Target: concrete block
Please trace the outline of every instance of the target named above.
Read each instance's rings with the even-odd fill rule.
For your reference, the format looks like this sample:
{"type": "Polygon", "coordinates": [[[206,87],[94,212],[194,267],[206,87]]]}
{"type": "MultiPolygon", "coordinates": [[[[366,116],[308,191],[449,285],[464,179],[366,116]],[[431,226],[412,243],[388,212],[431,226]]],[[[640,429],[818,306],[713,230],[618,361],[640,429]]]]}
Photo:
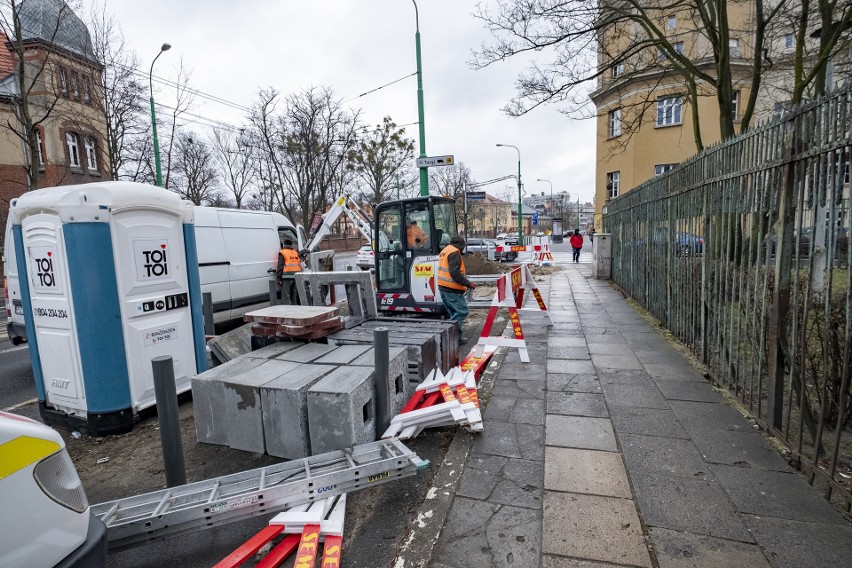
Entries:
{"type": "Polygon", "coordinates": [[[323,356],[328,354],[334,350],[336,346],[316,343],[303,344],[300,348],[289,351],[276,357],[276,359],[301,363],[310,363],[323,356]]]}
{"type": "MultiPolygon", "coordinates": [[[[392,416],[399,413],[414,393],[417,382],[410,381],[408,362],[408,357],[406,348],[390,346],[389,351],[388,380],[392,416]]],[[[374,369],[375,361],[375,348],[368,348],[362,355],[348,364],[352,366],[360,366],[374,369]]],[[[346,348],[356,346],[340,346],[338,350],[346,348]]]]}
{"type": "Polygon", "coordinates": [[[251,338],[250,325],[243,325],[243,326],[213,338],[207,343],[211,351],[220,362],[224,363],[236,358],[246,353],[251,351],[251,338]]]}
{"type": "Polygon", "coordinates": [[[307,397],[311,450],[314,455],[350,447],[354,445],[375,441],[376,437],[374,372],[370,367],[338,367],[308,390],[307,397]]]}
{"type": "Polygon", "coordinates": [[[263,434],[267,454],[288,459],[304,458],[311,455],[307,400],[307,391],[324,376],[334,371],[336,367],[328,365],[303,364],[259,387],[262,406],[263,434]]]}
{"type": "MultiPolygon", "coordinates": [[[[389,333],[389,345],[407,348],[408,353],[409,365],[413,364],[417,365],[418,382],[422,381],[440,362],[438,358],[438,346],[434,337],[412,337],[405,334],[389,333]]],[[[357,328],[336,332],[328,337],[329,345],[373,344],[373,336],[371,331],[357,328]]]]}
{"type": "Polygon", "coordinates": [[[191,385],[193,396],[193,409],[198,442],[222,445],[229,445],[229,432],[226,409],[224,381],[231,377],[261,365],[264,361],[260,359],[252,359],[238,358],[213,368],[192,378],[191,385]]]}
{"type": "Polygon", "coordinates": [[[242,356],[246,358],[267,359],[273,359],[293,350],[306,345],[306,343],[297,341],[289,342],[282,341],[271,344],[254,351],[245,354],[242,356]]]}
{"type": "Polygon", "coordinates": [[[458,364],[458,328],[453,322],[438,320],[419,320],[410,318],[390,317],[384,317],[364,323],[362,327],[373,329],[377,327],[387,327],[391,330],[398,331],[408,331],[418,333],[431,333],[440,335],[439,343],[443,372],[458,364]]]}
{"type": "Polygon", "coordinates": [[[260,393],[260,387],[274,379],[298,367],[298,363],[273,359],[264,361],[258,365],[238,375],[231,377],[224,382],[226,414],[216,419],[228,421],[229,437],[230,448],[259,453],[265,453],[263,429],[262,405],[260,393]]]}
{"type": "Polygon", "coordinates": [[[315,363],[319,364],[334,365],[338,366],[351,364],[353,360],[357,359],[366,352],[372,349],[369,345],[344,345],[336,348],[332,351],[325,355],[316,359],[315,363]]]}

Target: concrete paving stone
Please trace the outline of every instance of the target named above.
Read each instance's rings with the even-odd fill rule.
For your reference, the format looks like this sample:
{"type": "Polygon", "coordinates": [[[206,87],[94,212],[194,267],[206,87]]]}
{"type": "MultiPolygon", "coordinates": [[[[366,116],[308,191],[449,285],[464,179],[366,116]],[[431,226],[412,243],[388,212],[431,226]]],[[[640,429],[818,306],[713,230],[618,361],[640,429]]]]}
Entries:
{"type": "Polygon", "coordinates": [[[628,333],[626,332],[621,335],[631,348],[636,351],[664,350],[673,347],[667,340],[656,332],[648,333],[628,333]]]}
{"type": "Polygon", "coordinates": [[[577,392],[602,393],[600,382],[596,374],[548,374],[547,379],[547,387],[550,392],[577,392]]]}
{"type": "Polygon", "coordinates": [[[254,358],[267,359],[274,358],[305,345],[305,343],[296,341],[290,342],[279,341],[266,346],[254,351],[251,351],[241,356],[247,358],[254,358]]]}
{"type": "Polygon", "coordinates": [[[757,542],[766,553],[775,568],[830,567],[852,566],[852,527],[845,525],[812,523],[783,519],[745,515],[744,520],[753,533],[757,542]]]}
{"type": "Polygon", "coordinates": [[[589,449],[593,449],[605,451],[617,451],[617,445],[610,420],[605,418],[581,417],[554,415],[547,415],[545,426],[545,445],[589,449]]]}
{"type": "Polygon", "coordinates": [[[275,359],[303,363],[311,362],[333,351],[336,347],[329,345],[314,343],[310,343],[293,350],[291,350],[276,357],[275,359]]]}
{"type": "Polygon", "coordinates": [[[602,382],[611,383],[621,383],[639,385],[656,386],[653,380],[644,370],[638,369],[605,369],[598,370],[597,374],[602,382]]]}
{"type": "Polygon", "coordinates": [[[798,474],[722,465],[712,465],[711,469],[740,512],[756,515],[827,524],[847,524],[829,502],[819,496],[816,489],[812,487],[798,474]]]}
{"type": "Polygon", "coordinates": [[[718,482],[634,471],[630,475],[639,509],[646,525],[718,537],[750,543],[754,541],[721,486],[718,482]]]}
{"type": "Polygon", "coordinates": [[[523,457],[520,449],[518,445],[518,438],[516,429],[516,425],[506,422],[492,421],[488,422],[488,427],[476,437],[473,444],[472,451],[476,453],[501,456],[515,458],[519,458],[523,457]]]}
{"type": "Polygon", "coordinates": [[[607,339],[611,336],[615,338],[621,338],[620,330],[615,324],[608,326],[583,326],[583,332],[587,337],[587,341],[591,342],[591,338],[594,337],[602,341],[607,339]]]}
{"type": "Polygon", "coordinates": [[[451,566],[461,565],[467,568],[516,567],[521,566],[534,568],[538,566],[541,552],[541,525],[538,511],[534,510],[475,501],[459,497],[453,503],[445,529],[437,546],[433,560],[451,566]]]}
{"type": "Polygon", "coordinates": [[[524,365],[528,365],[536,363],[540,363],[538,366],[542,367],[547,357],[547,353],[546,348],[534,348],[530,347],[531,341],[527,338],[528,352],[530,363],[522,363],[518,349],[512,349],[505,355],[504,364],[524,365]]]}
{"type": "Polygon", "coordinates": [[[492,396],[484,406],[483,417],[486,421],[510,422],[509,418],[516,402],[515,398],[505,398],[497,396],[492,396]]]}
{"type": "Polygon", "coordinates": [[[610,405],[665,409],[669,407],[668,401],[662,395],[656,385],[647,385],[615,384],[602,380],[602,385],[607,403],[610,405]]]}
{"type": "Polygon", "coordinates": [[[515,424],[519,450],[520,450],[522,459],[543,461],[544,457],[545,435],[545,427],[541,426],[525,424],[515,424]]]}
{"type": "Polygon", "coordinates": [[[346,365],[350,364],[359,357],[372,348],[370,345],[344,345],[338,347],[332,351],[314,360],[314,362],[319,364],[346,365]]]}
{"type": "Polygon", "coordinates": [[[614,369],[642,369],[642,364],[627,349],[622,355],[608,354],[592,354],[592,360],[597,370],[614,369]]]}
{"type": "Polygon", "coordinates": [[[624,459],[631,471],[651,472],[697,479],[712,479],[709,466],[704,461],[700,453],[691,440],[686,439],[655,437],[635,434],[619,433],[619,439],[624,459]]]}
{"type": "Polygon", "coordinates": [[[527,424],[540,426],[544,426],[545,410],[545,405],[543,400],[529,399],[519,399],[514,406],[509,417],[509,421],[516,424],[527,424]]]}
{"type": "Polygon", "coordinates": [[[522,460],[510,459],[503,469],[498,482],[488,500],[495,503],[533,509],[537,511],[541,509],[542,501],[543,474],[544,462],[540,460],[522,460]]]}
{"type": "Polygon", "coordinates": [[[771,566],[757,545],[659,528],[650,528],[649,533],[660,568],[770,568],[771,566]]]}
{"type": "Polygon", "coordinates": [[[684,355],[669,346],[665,348],[647,349],[634,349],[634,354],[643,364],[678,365],[682,364],[684,360],[684,355]]]}
{"type": "Polygon", "coordinates": [[[609,414],[602,394],[588,393],[560,392],[548,392],[546,398],[548,414],[559,414],[563,415],[596,417],[607,418],[609,414]]]}
{"type": "Polygon", "coordinates": [[[779,453],[769,444],[761,433],[755,431],[745,432],[710,430],[692,432],[691,437],[707,463],[736,466],[746,466],[783,472],[792,472],[793,470],[779,453]]]}
{"type": "Polygon", "coordinates": [[[722,403],[724,400],[721,394],[713,389],[712,385],[707,382],[690,382],[662,379],[654,379],[657,385],[665,397],[670,400],[679,400],[714,403],[722,403]]]}
{"type": "Polygon", "coordinates": [[[628,324],[620,326],[622,332],[626,335],[644,334],[648,333],[657,334],[659,337],[659,332],[655,329],[647,322],[642,322],[644,323],[628,324]]]}
{"type": "Polygon", "coordinates": [[[560,360],[552,359],[547,361],[547,373],[572,374],[595,374],[595,369],[591,360],[560,360]]]}
{"type": "Polygon", "coordinates": [[[630,351],[630,349],[626,342],[622,341],[603,342],[590,342],[588,345],[589,350],[592,355],[600,355],[605,354],[620,355],[630,351]]]}
{"type": "Polygon", "coordinates": [[[632,493],[622,458],[619,453],[549,446],[545,448],[544,475],[544,486],[545,490],[610,496],[631,499],[632,493]]]}
{"type": "Polygon", "coordinates": [[[545,383],[541,381],[519,381],[498,379],[495,383],[492,393],[494,397],[517,398],[528,398],[532,399],[543,400],[545,396],[545,383]]]}
{"type": "Polygon", "coordinates": [[[588,347],[585,338],[581,336],[550,336],[547,342],[549,347],[564,347],[568,348],[575,347],[588,347]]]}
{"type": "Polygon", "coordinates": [[[578,360],[590,360],[590,355],[588,349],[585,347],[575,347],[549,346],[547,353],[548,358],[555,359],[578,360]]]}
{"type": "Polygon", "coordinates": [[[690,432],[705,430],[730,430],[744,432],[749,432],[753,430],[752,426],[744,416],[734,408],[723,403],[718,404],[710,403],[683,401],[674,401],[669,401],[669,405],[683,426],[690,432]]]}
{"type": "Polygon", "coordinates": [[[559,556],[549,555],[543,555],[541,564],[542,568],[630,568],[625,565],[583,560],[559,556]]]}
{"type": "Polygon", "coordinates": [[[531,356],[531,363],[509,362],[504,362],[500,369],[500,380],[505,379],[521,381],[545,381],[545,372],[544,357],[541,358],[541,363],[536,362],[531,356]]]}
{"type": "Polygon", "coordinates": [[[554,322],[554,325],[550,329],[549,334],[549,338],[560,337],[567,337],[582,338],[585,342],[586,338],[583,330],[578,328],[576,321],[572,322],[554,322]]]}
{"type": "Polygon", "coordinates": [[[500,474],[508,461],[506,457],[480,454],[471,454],[468,458],[455,495],[481,500],[486,500],[492,493],[494,488],[500,480],[500,474]]]}
{"type": "Polygon", "coordinates": [[[648,408],[610,405],[610,414],[616,433],[630,433],[651,436],[675,438],[689,438],[687,432],[679,423],[673,412],[669,409],[648,408]]]}
{"type": "Polygon", "coordinates": [[[708,383],[707,379],[692,366],[682,359],[682,363],[663,363],[659,361],[655,363],[646,363],[643,365],[648,374],[654,378],[678,381],[708,383]]]}
{"type": "Polygon", "coordinates": [[[641,524],[633,501],[619,498],[545,491],[543,516],[542,553],[553,554],[633,566],[650,567],[651,561],[644,538],[641,524]]]}

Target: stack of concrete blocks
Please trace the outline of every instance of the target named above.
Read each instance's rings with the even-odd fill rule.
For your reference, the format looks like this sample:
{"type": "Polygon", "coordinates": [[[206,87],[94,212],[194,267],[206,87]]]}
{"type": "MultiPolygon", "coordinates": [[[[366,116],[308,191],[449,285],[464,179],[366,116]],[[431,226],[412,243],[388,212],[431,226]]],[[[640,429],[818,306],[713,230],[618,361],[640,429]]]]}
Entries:
{"type": "Polygon", "coordinates": [[[360,326],[365,329],[374,330],[380,327],[387,327],[390,331],[411,334],[430,334],[439,336],[440,359],[442,371],[446,372],[453,367],[458,366],[458,328],[453,322],[436,320],[421,320],[410,318],[391,318],[384,317],[366,322],[360,326]]]}
{"type": "Polygon", "coordinates": [[[308,417],[312,453],[317,454],[341,449],[376,440],[375,382],[373,369],[366,367],[334,367],[333,371],[309,389],[307,395],[308,417]]]}

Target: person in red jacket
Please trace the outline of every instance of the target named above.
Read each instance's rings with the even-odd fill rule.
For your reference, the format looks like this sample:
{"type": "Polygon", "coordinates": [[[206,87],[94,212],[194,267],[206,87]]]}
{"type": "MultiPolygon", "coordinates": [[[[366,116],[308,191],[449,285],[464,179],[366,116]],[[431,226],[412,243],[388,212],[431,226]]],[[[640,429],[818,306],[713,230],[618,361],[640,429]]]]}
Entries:
{"type": "Polygon", "coordinates": [[[574,233],[573,233],[569,239],[570,244],[573,248],[573,263],[579,263],[580,254],[583,244],[583,236],[579,234],[579,229],[575,229],[574,233]]]}

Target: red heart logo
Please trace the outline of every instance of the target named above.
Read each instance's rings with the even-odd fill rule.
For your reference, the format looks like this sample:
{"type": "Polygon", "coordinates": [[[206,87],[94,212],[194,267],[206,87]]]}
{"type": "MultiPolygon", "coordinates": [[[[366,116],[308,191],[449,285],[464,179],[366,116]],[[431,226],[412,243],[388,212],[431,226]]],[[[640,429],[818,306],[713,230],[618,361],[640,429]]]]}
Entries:
{"type": "Polygon", "coordinates": [[[47,254],[49,258],[50,257],[52,256],[52,252],[48,252],[47,254]]]}
{"type": "Polygon", "coordinates": [[[166,248],[166,244],[162,244],[160,245],[162,249],[165,249],[166,248]]]}

